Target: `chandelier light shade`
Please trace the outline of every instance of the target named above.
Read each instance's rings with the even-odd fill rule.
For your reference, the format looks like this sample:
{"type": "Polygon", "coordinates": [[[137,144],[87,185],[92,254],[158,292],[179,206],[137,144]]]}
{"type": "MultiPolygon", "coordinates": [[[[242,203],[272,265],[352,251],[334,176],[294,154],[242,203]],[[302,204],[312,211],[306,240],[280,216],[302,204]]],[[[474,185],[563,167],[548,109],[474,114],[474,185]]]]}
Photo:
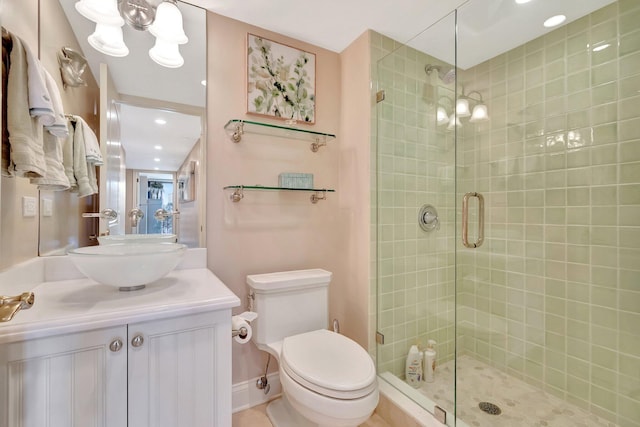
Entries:
{"type": "Polygon", "coordinates": [[[149,50],[149,55],[152,60],[162,66],[169,68],[179,68],[184,64],[184,60],[179,51],[179,45],[175,43],[170,43],[165,41],[160,38],[157,38],[154,47],[149,50]]]}
{"type": "Polygon", "coordinates": [[[456,115],[459,117],[469,117],[471,114],[469,106],[469,103],[468,99],[462,97],[457,99],[456,104],[456,115]]]}
{"type": "Polygon", "coordinates": [[[469,121],[473,123],[487,121],[489,120],[488,111],[487,106],[484,104],[477,104],[473,109],[473,111],[469,121]]]}
{"type": "Polygon", "coordinates": [[[447,130],[452,130],[456,127],[462,127],[462,124],[459,117],[455,114],[451,114],[449,120],[447,128],[447,130]]]}
{"type": "Polygon", "coordinates": [[[436,115],[436,122],[438,126],[441,126],[449,123],[449,117],[444,107],[440,106],[437,108],[436,115]]]}
{"type": "Polygon", "coordinates": [[[96,23],[121,27],[120,26],[124,25],[124,20],[119,13],[117,4],[117,0],[79,0],[75,5],[76,10],[84,17],[96,23]]]}
{"type": "Polygon", "coordinates": [[[161,39],[165,42],[176,44],[184,44],[188,42],[188,39],[183,29],[183,22],[182,15],[175,2],[170,0],[162,2],[157,8],[155,20],[149,28],[149,32],[158,39],[161,39]]]}
{"type": "Polygon", "coordinates": [[[187,43],[188,39],[184,31],[182,14],[177,6],[176,0],[164,0],[156,7],[148,0],[80,0],[75,3],[76,10],[84,17],[96,23],[96,29],[88,38],[89,44],[101,53],[112,56],[121,57],[128,55],[129,51],[124,41],[122,27],[126,23],[134,29],[142,31],[148,30],[156,39],[155,45],[149,50],[149,55],[152,60],[160,65],[170,68],[178,68],[184,64],[184,60],[179,51],[179,45],[187,43]]]}
{"type": "Polygon", "coordinates": [[[93,48],[104,54],[116,57],[123,57],[129,55],[129,50],[124,42],[122,28],[119,26],[96,23],[96,28],[93,34],[89,35],[87,40],[93,48]]]}

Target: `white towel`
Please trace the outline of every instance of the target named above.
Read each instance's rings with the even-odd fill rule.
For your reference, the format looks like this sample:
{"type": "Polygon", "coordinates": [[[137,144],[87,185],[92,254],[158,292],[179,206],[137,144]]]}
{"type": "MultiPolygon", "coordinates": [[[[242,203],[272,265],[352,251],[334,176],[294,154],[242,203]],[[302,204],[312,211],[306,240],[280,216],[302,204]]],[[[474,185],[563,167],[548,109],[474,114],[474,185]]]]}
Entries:
{"type": "Polygon", "coordinates": [[[64,113],[64,110],[60,94],[58,87],[53,77],[44,69],[45,79],[47,84],[47,88],[51,97],[54,113],[55,121],[50,125],[44,125],[45,129],[56,136],[63,138],[68,137],[67,120],[64,113]]]}
{"type": "Polygon", "coordinates": [[[101,165],[104,163],[99,143],[96,135],[83,118],[79,116],[74,116],[76,123],[76,132],[82,132],[82,138],[84,142],[87,162],[96,165],[101,165]]]}
{"type": "Polygon", "coordinates": [[[95,165],[87,163],[86,148],[84,139],[85,135],[82,123],[86,124],[82,118],[78,116],[72,116],[76,121],[76,125],[74,134],[73,149],[73,161],[74,173],[78,187],[78,197],[83,197],[97,193],[97,183],[93,183],[92,180],[95,180],[95,165]],[[90,168],[92,168],[93,172],[90,172],[90,168]]]}
{"type": "Polygon", "coordinates": [[[11,35],[13,47],[10,56],[10,67],[8,77],[7,102],[7,129],[9,133],[10,151],[10,161],[9,172],[13,175],[23,177],[35,178],[44,176],[46,171],[42,135],[42,128],[38,122],[37,118],[32,118],[29,112],[28,89],[28,76],[26,54],[23,43],[18,37],[11,35]]]}
{"type": "Polygon", "coordinates": [[[54,135],[46,132],[44,134],[44,149],[47,169],[44,177],[38,178],[32,178],[30,182],[37,185],[40,190],[62,191],[70,189],[70,183],[65,173],[63,162],[63,153],[62,140],[54,135]]]}
{"type": "Polygon", "coordinates": [[[29,112],[32,117],[37,117],[40,123],[45,126],[49,126],[55,123],[55,115],[53,103],[47,84],[45,75],[46,71],[37,58],[26,44],[23,44],[26,55],[28,78],[29,112]]]}
{"type": "Polygon", "coordinates": [[[63,145],[63,163],[65,174],[69,180],[70,188],[71,192],[78,192],[78,185],[74,173],[74,128],[72,123],[68,120],[67,126],[69,131],[69,135],[65,139],[63,145]]]}

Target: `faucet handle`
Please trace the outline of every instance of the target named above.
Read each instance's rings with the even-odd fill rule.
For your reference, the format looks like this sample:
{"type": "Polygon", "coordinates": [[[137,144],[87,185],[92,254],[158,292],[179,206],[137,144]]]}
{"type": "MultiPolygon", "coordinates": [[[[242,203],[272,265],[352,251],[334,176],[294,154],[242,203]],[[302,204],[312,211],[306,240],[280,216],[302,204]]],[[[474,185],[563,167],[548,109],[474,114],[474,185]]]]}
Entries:
{"type": "Polygon", "coordinates": [[[31,308],[35,301],[35,296],[33,292],[23,292],[22,294],[15,296],[0,296],[0,322],[6,322],[12,320],[12,319],[18,311],[31,308]]]}
{"type": "Polygon", "coordinates": [[[98,213],[84,213],[83,212],[82,217],[89,218],[95,217],[112,221],[116,220],[118,216],[117,212],[115,210],[107,208],[98,213]]]}

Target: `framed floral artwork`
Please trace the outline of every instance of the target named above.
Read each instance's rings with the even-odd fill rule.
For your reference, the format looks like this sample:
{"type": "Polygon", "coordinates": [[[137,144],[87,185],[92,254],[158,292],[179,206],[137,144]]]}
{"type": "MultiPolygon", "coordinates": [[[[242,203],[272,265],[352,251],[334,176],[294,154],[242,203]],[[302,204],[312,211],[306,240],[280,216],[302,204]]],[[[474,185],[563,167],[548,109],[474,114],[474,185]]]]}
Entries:
{"type": "Polygon", "coordinates": [[[315,54],[284,45],[252,34],[248,34],[247,52],[247,112],[302,123],[315,124],[315,54]]]}

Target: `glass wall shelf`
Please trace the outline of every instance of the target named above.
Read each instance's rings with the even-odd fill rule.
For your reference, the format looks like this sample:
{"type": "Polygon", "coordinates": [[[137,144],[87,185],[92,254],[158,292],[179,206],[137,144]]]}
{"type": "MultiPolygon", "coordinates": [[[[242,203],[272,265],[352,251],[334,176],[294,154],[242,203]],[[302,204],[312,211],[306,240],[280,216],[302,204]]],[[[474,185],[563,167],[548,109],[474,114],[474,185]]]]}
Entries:
{"type": "Polygon", "coordinates": [[[307,141],[311,141],[311,150],[316,153],[320,147],[325,145],[329,141],[336,138],[336,135],[332,134],[297,128],[265,123],[236,119],[230,119],[224,127],[232,141],[237,143],[240,142],[244,133],[252,133],[307,141]]]}
{"type": "Polygon", "coordinates": [[[332,193],[336,191],[333,189],[297,188],[278,187],[253,185],[255,186],[234,185],[222,187],[226,190],[235,190],[230,196],[230,199],[234,202],[240,202],[244,196],[244,190],[255,191],[284,191],[305,192],[309,192],[313,193],[310,198],[311,202],[315,204],[317,201],[326,199],[326,193],[330,192],[332,193]]]}

